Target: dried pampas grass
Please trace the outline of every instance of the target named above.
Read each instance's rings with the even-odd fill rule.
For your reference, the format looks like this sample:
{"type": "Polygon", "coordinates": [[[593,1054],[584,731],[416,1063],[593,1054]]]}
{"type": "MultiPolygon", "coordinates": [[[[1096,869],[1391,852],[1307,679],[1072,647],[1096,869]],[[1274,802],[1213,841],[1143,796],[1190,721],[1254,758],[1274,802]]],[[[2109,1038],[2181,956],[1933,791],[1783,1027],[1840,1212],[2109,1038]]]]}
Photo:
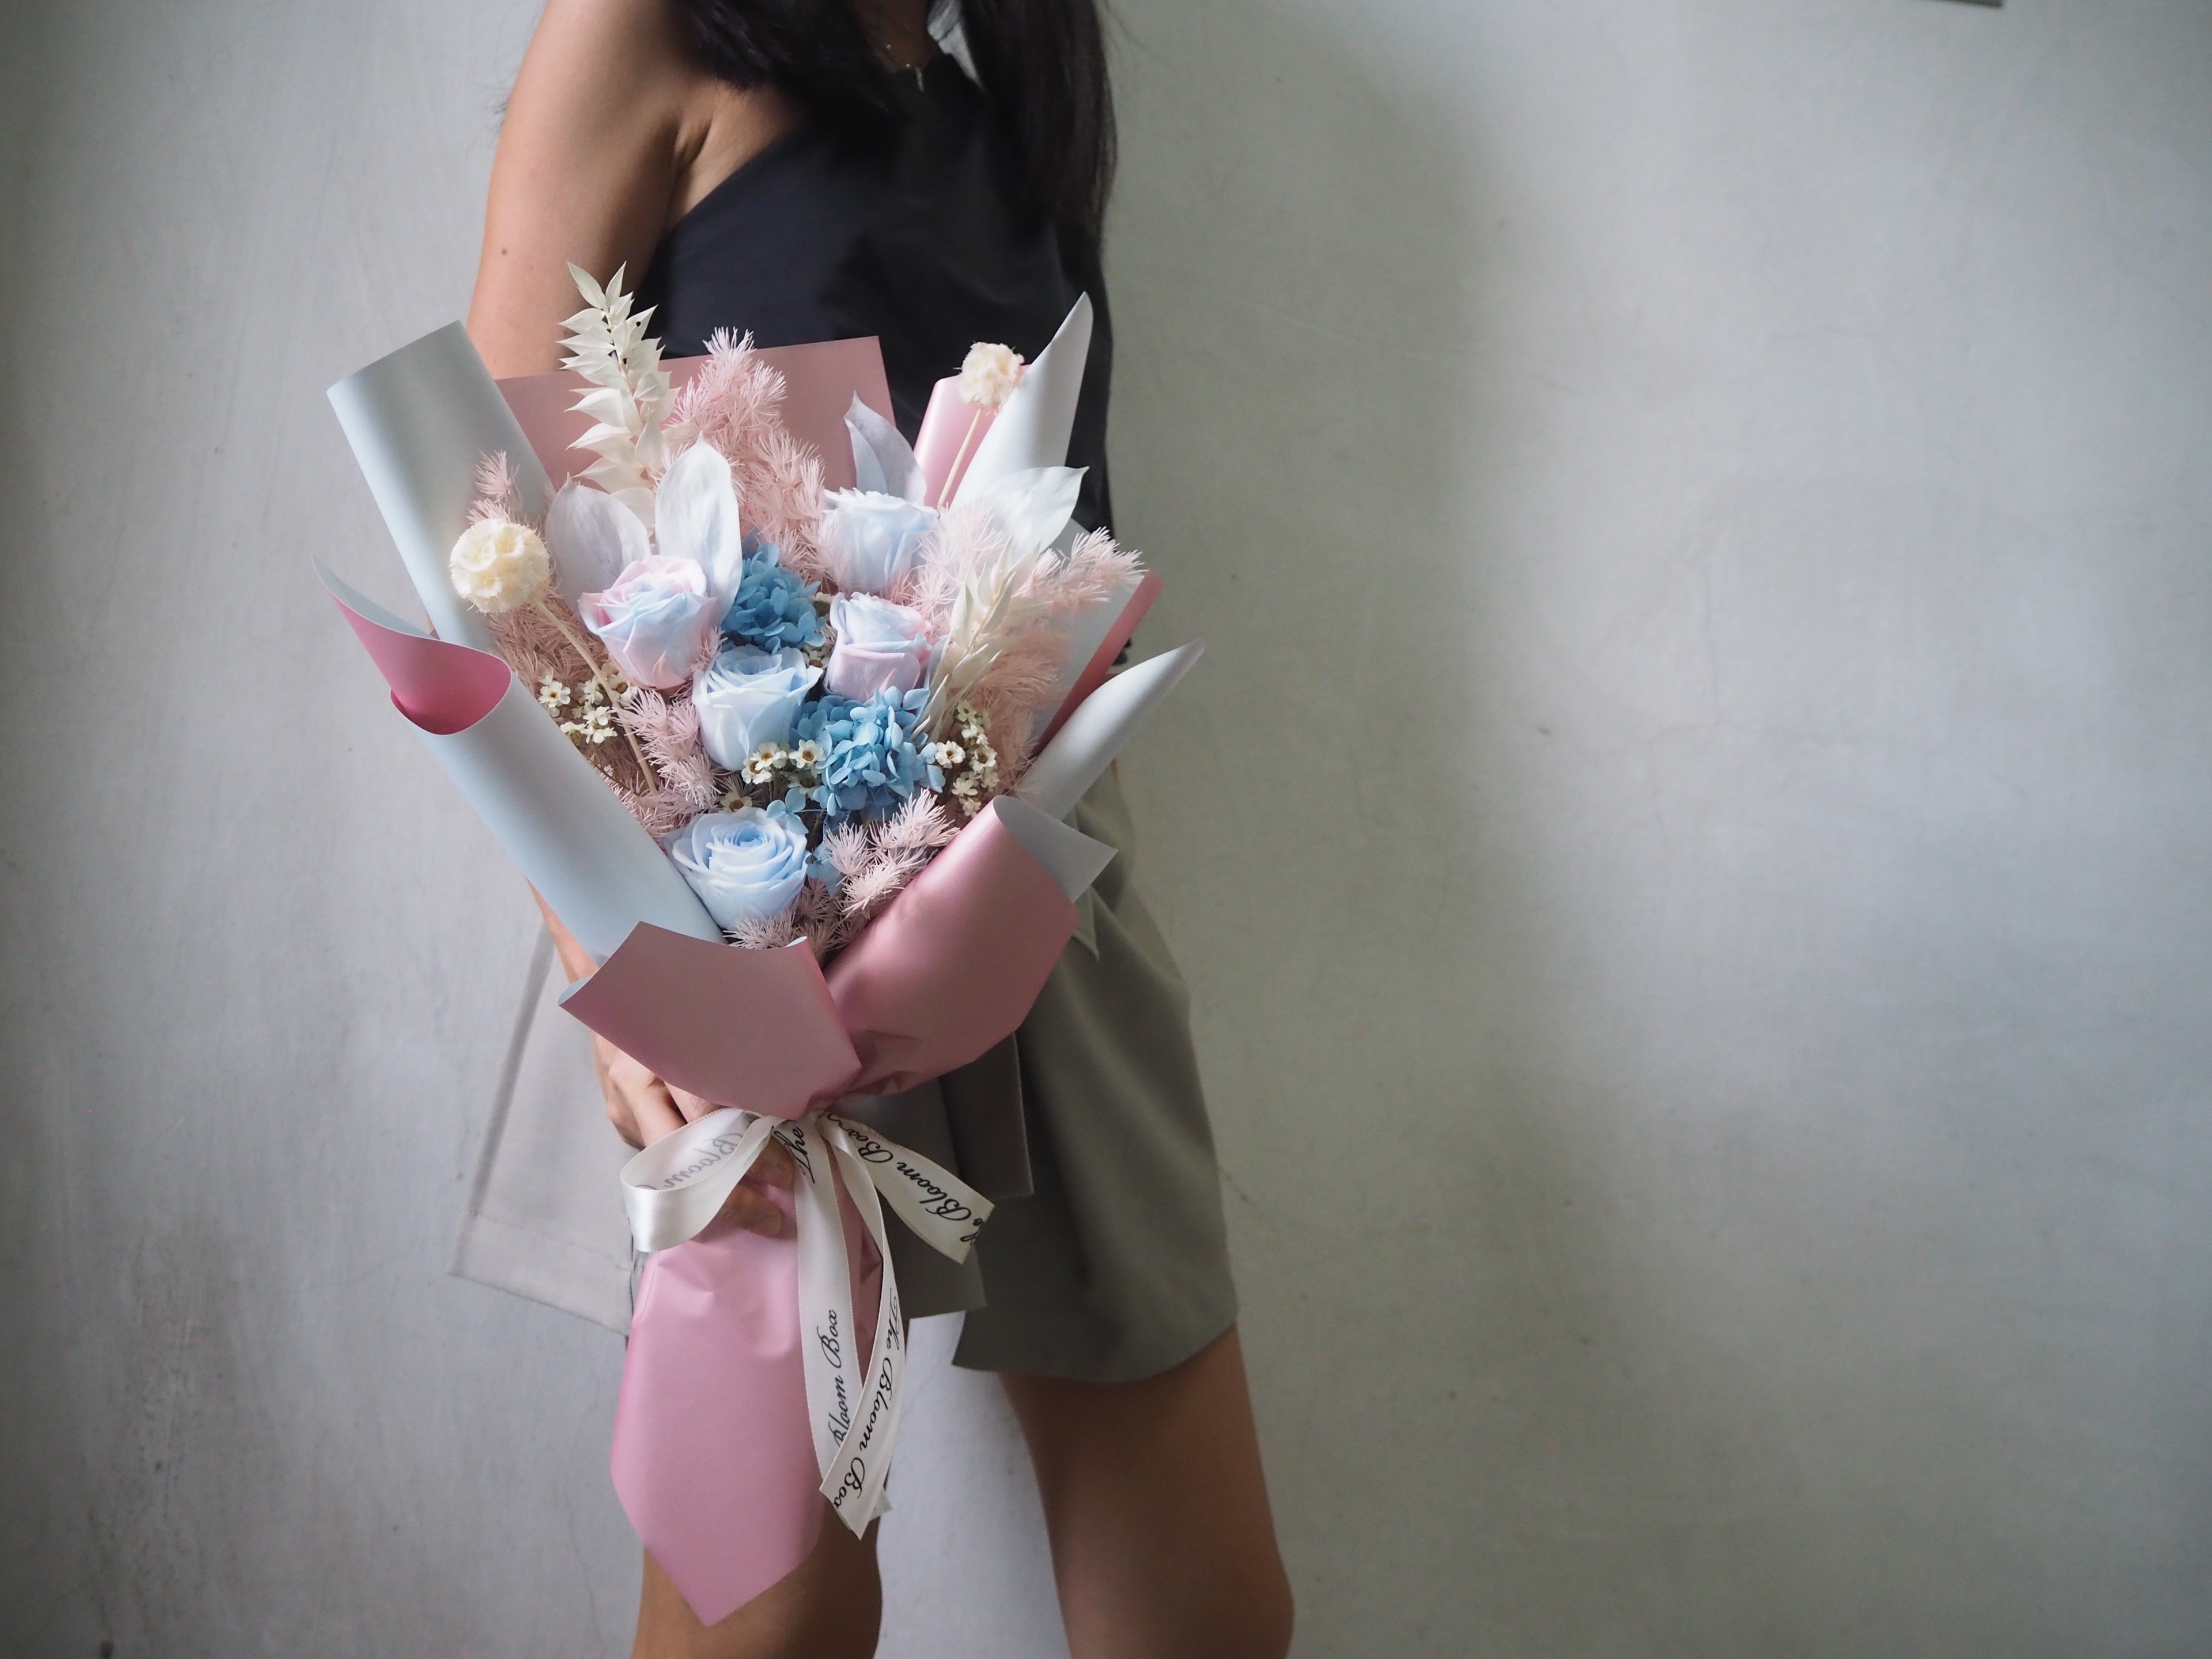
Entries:
{"type": "Polygon", "coordinates": [[[779,413],[786,389],[783,375],[759,358],[748,335],[740,339],[723,329],[711,337],[708,359],[676,394],[671,419],[684,423],[721,453],[732,466],[746,526],[781,549],[783,565],[809,581],[824,579],[817,545],[823,488],[821,459],[791,436],[779,413]]]}

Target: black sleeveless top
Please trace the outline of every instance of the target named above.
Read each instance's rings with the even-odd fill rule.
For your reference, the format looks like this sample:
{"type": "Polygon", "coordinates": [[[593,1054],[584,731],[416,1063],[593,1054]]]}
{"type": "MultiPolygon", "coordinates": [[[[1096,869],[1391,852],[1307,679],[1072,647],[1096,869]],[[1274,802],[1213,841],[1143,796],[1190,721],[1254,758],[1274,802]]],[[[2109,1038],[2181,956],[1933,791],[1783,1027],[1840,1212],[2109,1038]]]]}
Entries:
{"type": "Polygon", "coordinates": [[[872,335],[879,338],[896,423],[913,440],[936,380],[956,373],[972,343],[1004,343],[1031,361],[1051,338],[1079,293],[1089,292],[1096,313],[1093,338],[1066,464],[1087,468],[1076,517],[1089,528],[1109,525],[1105,433],[1112,346],[1103,288],[1097,266],[1070,271],[1050,223],[1022,209],[1012,143],[986,97],[950,56],[937,57],[921,76],[896,78],[907,118],[891,141],[863,147],[823,122],[809,121],[773,143],[705,197],[666,234],[639,289],[639,304],[656,307],[653,329],[671,356],[701,354],[716,329],[750,331],[763,347],[872,335]]]}

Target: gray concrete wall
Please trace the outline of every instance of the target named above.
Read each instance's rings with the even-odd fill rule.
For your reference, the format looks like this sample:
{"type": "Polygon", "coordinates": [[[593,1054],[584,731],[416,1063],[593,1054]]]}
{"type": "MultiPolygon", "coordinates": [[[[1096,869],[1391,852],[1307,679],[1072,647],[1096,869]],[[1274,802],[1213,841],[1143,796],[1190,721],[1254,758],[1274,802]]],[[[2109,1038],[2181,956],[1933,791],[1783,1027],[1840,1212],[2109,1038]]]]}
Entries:
{"type": "MultiPolygon", "coordinates": [[[[1202,676],[1131,763],[1147,882],[1189,973],[1219,1127],[1259,1411],[1309,1656],[2198,1655],[2212,1649],[2212,11],[2196,0],[1969,7],[1923,0],[1121,1],[1127,168],[1114,230],[1119,507],[1170,583],[1152,635],[1212,640],[1202,676]]],[[[605,1655],[625,1646],[635,1556],[603,1472],[619,1346],[584,1324],[442,1277],[444,1253],[533,924],[517,884],[378,700],[307,574],[309,551],[381,572],[382,535],[319,394],[329,380],[463,308],[498,101],[533,15],[523,0],[289,6],[90,0],[0,11],[0,509],[5,1129],[0,1224],[0,1652],[605,1655]]],[[[886,1552],[900,1656],[1044,1652],[1049,1599],[1018,1451],[987,1385],[937,1366],[919,1395],[912,1455],[963,1474],[945,1510],[896,1514],[886,1552]]]]}

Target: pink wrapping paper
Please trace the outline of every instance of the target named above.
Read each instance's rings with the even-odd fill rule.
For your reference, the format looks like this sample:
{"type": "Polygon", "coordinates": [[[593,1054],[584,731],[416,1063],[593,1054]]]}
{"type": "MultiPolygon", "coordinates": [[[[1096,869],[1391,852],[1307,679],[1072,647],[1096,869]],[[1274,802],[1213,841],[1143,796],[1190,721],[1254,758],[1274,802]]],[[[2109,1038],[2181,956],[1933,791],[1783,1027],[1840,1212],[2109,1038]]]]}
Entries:
{"type": "Polygon", "coordinates": [[[1079,674],[1052,719],[1034,741],[1032,748],[1040,751],[1059,731],[1071,713],[1105,682],[1120,654],[1133,637],[1136,629],[1164,586],[1158,574],[1146,570],[1137,587],[1079,674]]]}
{"type": "Polygon", "coordinates": [[[502,659],[477,650],[422,635],[404,634],[366,617],[339,599],[340,611],[386,681],[395,707],[413,723],[434,735],[447,736],[467,730],[486,716],[504,696],[513,673],[502,659]]]}
{"type": "Polygon", "coordinates": [[[563,1008],[659,1075],[710,1101],[787,1119],[850,1095],[899,1092],[972,1061],[1002,1041],[1024,1018],[1076,927],[1075,906],[1002,823],[994,802],[926,866],[823,974],[804,945],[752,951],[707,945],[657,927],[640,927],[598,970],[564,995],[563,1008]]]}
{"type": "Polygon", "coordinates": [[[812,951],[801,943],[782,950],[735,950],[641,924],[595,974],[564,994],[563,1009],[678,1087],[715,1103],[789,1120],[813,1103],[837,1098],[861,1066],[812,951]]]}
{"type": "MultiPolygon", "coordinates": [[[[645,926],[563,1000],[566,1009],[660,1075],[715,1102],[787,1118],[852,1094],[901,1091],[979,1057],[1019,1026],[1073,933],[1077,912],[1056,883],[1004,826],[994,802],[965,828],[822,975],[804,944],[770,951],[719,947],[645,926]]],[[[797,1567],[811,1548],[825,1512],[806,1415],[792,1245],[718,1227],[652,1257],[633,1320],[610,1469],[631,1524],[700,1620],[711,1625],[797,1567]]],[[[876,1287],[858,1276],[872,1261],[848,1202],[841,1206],[855,1273],[856,1332],[872,1329],[876,1287]]]]}
{"type": "MultiPolygon", "coordinates": [[[[610,1467],[616,1491],[641,1540],[703,1624],[715,1624],[787,1575],[811,1553],[829,1510],[821,1497],[799,1349],[801,1335],[793,1238],[769,1239],[719,1222],[690,1242],[650,1258],[640,1284],[613,1432],[610,1467]]],[[[879,1259],[848,1205],[842,1206],[848,1261],[854,1263],[855,1334],[873,1332],[881,1280],[879,1259]]],[[[790,1220],[788,1195],[775,1196],[790,1220]]]]}

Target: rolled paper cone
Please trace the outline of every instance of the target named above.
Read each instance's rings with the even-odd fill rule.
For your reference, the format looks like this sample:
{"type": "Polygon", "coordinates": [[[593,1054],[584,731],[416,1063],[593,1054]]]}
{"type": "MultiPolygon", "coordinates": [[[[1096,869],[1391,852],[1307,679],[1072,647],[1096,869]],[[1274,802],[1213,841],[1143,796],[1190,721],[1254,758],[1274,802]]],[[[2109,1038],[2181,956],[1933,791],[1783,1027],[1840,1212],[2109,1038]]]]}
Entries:
{"type": "Polygon", "coordinates": [[[1024,370],[1021,379],[978,444],[954,495],[955,502],[986,489],[1013,474],[1036,468],[1064,465],[1085,370],[1092,330],[1092,309],[1087,295],[1079,296],[1052,341],[1024,370]]]}
{"type": "Polygon", "coordinates": [[[487,653],[424,635],[377,607],[325,570],[324,580],[392,688],[394,702],[514,862],[588,951],[599,959],[611,957],[641,921],[719,945],[723,935],[673,865],[502,661],[487,653]]]}
{"type": "Polygon", "coordinates": [[[1110,844],[1097,841],[1059,819],[1049,817],[1015,795],[1000,795],[991,807],[1006,829],[1054,882],[1072,904],[1091,886],[1118,853],[1110,844]]]}
{"type": "Polygon", "coordinates": [[[399,349],[329,387],[328,395],[435,632],[444,640],[488,651],[492,641],[483,617],[454,592],[447,566],[453,545],[466,526],[482,460],[503,452],[514,471],[526,517],[541,516],[550,493],[546,476],[527,437],[459,323],[454,322],[399,349]]]}
{"type": "Polygon", "coordinates": [[[1203,641],[1193,641],[1129,668],[1109,678],[1070,713],[1055,736],[1037,756],[1014,791],[1017,796],[1050,817],[1064,818],[1203,652],[1203,641]]]}
{"type": "Polygon", "coordinates": [[[977,447],[998,416],[998,410],[969,403],[958,392],[958,376],[939,380],[935,385],[915,445],[915,453],[925,473],[927,504],[936,506],[951,501],[974,459],[977,447]]]}

